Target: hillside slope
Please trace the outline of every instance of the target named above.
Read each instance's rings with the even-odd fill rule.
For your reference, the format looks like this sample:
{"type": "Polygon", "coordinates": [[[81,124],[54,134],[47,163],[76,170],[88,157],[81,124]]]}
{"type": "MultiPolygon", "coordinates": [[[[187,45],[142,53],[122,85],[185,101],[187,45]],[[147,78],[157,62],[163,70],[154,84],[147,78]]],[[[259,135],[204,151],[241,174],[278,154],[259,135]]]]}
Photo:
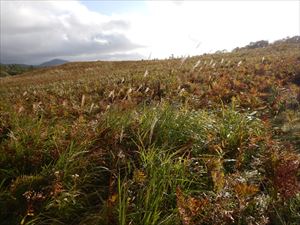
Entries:
{"type": "Polygon", "coordinates": [[[0,77],[12,76],[24,73],[25,72],[31,71],[35,68],[34,67],[30,65],[20,64],[0,64],[0,77]]]}
{"type": "Polygon", "coordinates": [[[18,76],[0,78],[0,209],[0,224],[199,224],[300,224],[300,45],[297,41],[282,41],[256,48],[241,48],[229,53],[208,54],[180,59],[112,62],[75,62],[51,68],[41,68],[18,76]]]}
{"type": "Polygon", "coordinates": [[[62,65],[66,63],[68,63],[68,61],[60,59],[52,59],[52,60],[42,63],[39,65],[37,66],[40,67],[49,67],[62,65]]]}

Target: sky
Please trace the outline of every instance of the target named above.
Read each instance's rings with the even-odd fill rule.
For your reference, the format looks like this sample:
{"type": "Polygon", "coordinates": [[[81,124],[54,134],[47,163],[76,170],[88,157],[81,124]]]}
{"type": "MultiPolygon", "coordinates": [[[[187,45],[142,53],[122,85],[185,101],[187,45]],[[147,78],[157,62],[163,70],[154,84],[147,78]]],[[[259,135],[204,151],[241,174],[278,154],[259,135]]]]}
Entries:
{"type": "Polygon", "coordinates": [[[153,58],[167,58],[171,56],[179,57],[189,55],[198,55],[226,49],[230,51],[234,48],[244,46],[253,41],[264,40],[272,41],[291,36],[300,35],[300,0],[291,0],[273,1],[269,0],[263,1],[254,0],[248,1],[229,1],[225,0],[219,1],[214,0],[208,1],[123,1],[53,0],[26,0],[22,1],[10,0],[0,0],[1,19],[0,24],[0,63],[11,63],[38,64],[56,58],[74,61],[114,60],[135,60],[153,58]]]}

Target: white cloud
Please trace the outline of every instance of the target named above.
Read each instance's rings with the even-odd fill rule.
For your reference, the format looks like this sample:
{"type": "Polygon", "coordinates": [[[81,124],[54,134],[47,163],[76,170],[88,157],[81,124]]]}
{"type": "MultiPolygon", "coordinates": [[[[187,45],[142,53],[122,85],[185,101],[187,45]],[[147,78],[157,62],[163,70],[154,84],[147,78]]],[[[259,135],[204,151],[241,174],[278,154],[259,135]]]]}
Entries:
{"type": "MultiPolygon", "coordinates": [[[[1,61],[5,62],[32,63],[37,63],[57,57],[67,59],[71,58],[75,60],[96,59],[110,59],[115,54],[125,54],[141,47],[134,43],[125,35],[130,26],[129,21],[111,16],[109,17],[89,10],[79,2],[69,1],[26,1],[22,2],[10,1],[1,2],[1,61]]],[[[132,56],[137,57],[137,53],[132,56]]]]}
{"type": "Polygon", "coordinates": [[[293,1],[150,1],[146,2],[147,9],[142,12],[133,12],[107,16],[90,10],[78,1],[1,1],[1,60],[32,63],[56,57],[75,60],[112,59],[134,59],[142,57],[147,58],[151,51],[153,57],[163,58],[172,55],[179,56],[188,54],[193,55],[211,51],[226,49],[230,50],[235,47],[245,45],[250,42],[264,39],[271,41],[289,36],[299,35],[299,1],[293,1]]]}
{"type": "Polygon", "coordinates": [[[272,41],[286,37],[300,34],[299,15],[299,1],[180,1],[178,5],[173,2],[159,1],[149,1],[148,4],[149,15],[139,19],[139,24],[135,24],[136,28],[132,35],[132,40],[149,45],[148,51],[152,52],[154,57],[166,57],[172,53],[176,55],[194,54],[225,49],[230,50],[238,46],[243,46],[252,41],[263,40],[261,39],[272,41]]]}

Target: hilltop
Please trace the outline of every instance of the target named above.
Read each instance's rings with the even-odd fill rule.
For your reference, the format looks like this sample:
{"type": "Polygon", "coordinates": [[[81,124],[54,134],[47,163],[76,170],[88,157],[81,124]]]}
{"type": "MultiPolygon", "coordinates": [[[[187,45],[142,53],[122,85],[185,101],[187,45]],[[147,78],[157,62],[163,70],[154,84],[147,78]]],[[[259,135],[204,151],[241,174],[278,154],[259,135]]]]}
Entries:
{"type": "Polygon", "coordinates": [[[40,64],[40,65],[37,66],[39,67],[48,67],[62,65],[69,62],[70,61],[59,59],[55,59],[48,61],[40,64]]]}
{"type": "Polygon", "coordinates": [[[270,43],[264,41],[254,42],[230,52],[221,52],[177,59],[107,62],[73,62],[49,68],[39,68],[17,76],[0,78],[0,192],[0,224],[164,224],[300,224],[300,213],[300,46],[298,36],[270,43]]]}

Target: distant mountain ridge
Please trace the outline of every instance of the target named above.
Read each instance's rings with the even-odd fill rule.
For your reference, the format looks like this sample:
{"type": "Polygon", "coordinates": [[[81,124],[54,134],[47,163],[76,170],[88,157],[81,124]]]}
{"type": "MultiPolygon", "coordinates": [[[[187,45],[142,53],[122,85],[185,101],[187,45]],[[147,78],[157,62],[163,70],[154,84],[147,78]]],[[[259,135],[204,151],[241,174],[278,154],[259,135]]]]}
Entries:
{"type": "Polygon", "coordinates": [[[69,61],[61,59],[54,59],[40,64],[36,67],[48,67],[61,65],[69,62],[69,61]]]}
{"type": "Polygon", "coordinates": [[[19,64],[4,64],[0,63],[0,77],[12,76],[21,74],[38,68],[43,68],[57,66],[70,62],[65,60],[59,59],[54,59],[40,64],[38,65],[19,64]]]}
{"type": "Polygon", "coordinates": [[[47,61],[37,65],[26,64],[12,63],[7,64],[5,63],[1,63],[0,61],[0,65],[5,66],[12,66],[12,65],[24,68],[33,67],[48,67],[61,65],[66,63],[71,62],[66,60],[60,59],[53,59],[48,61],[47,61]]]}

